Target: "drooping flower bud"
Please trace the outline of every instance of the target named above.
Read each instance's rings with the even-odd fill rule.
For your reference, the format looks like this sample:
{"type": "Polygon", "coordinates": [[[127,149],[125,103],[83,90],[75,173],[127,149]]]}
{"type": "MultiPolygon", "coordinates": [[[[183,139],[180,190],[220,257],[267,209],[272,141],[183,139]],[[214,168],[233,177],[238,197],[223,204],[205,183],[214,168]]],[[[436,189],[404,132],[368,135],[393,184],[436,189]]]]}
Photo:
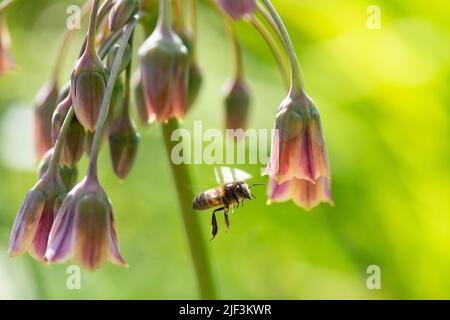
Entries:
{"type": "Polygon", "coordinates": [[[47,249],[45,257],[49,263],[53,263],[64,262],[74,256],[80,266],[92,270],[99,268],[108,261],[123,266],[127,266],[127,264],[120,254],[118,246],[111,203],[103,189],[96,178],[86,177],[83,181],[78,184],[72,189],[66,197],[59,210],[50,232],[47,249]]]}
{"type": "MultiPolygon", "coordinates": [[[[83,126],[79,122],[77,118],[73,116],[65,138],[60,160],[62,166],[74,167],[82,157],[84,149],[85,132],[83,126]]],[[[52,136],[55,142],[56,141],[65,118],[70,110],[71,104],[71,99],[69,95],[59,104],[54,113],[52,121],[52,136]]]]}
{"type": "Polygon", "coordinates": [[[246,16],[254,14],[256,7],[256,0],[219,0],[220,7],[229,15],[235,20],[238,20],[246,16]]]}
{"type": "Polygon", "coordinates": [[[226,129],[235,129],[233,130],[242,129],[246,130],[247,124],[250,101],[250,96],[248,87],[244,80],[238,78],[228,83],[225,89],[225,103],[226,125],[226,129]]]}
{"type": "Polygon", "coordinates": [[[135,0],[117,0],[113,6],[109,18],[109,27],[111,31],[115,31],[121,28],[129,21],[132,16],[137,10],[137,4],[135,0]]]}
{"type": "Polygon", "coordinates": [[[188,76],[188,50],[180,38],[173,30],[171,23],[170,1],[160,1],[160,13],[158,25],[153,33],[143,44],[138,52],[140,60],[142,81],[148,114],[148,122],[152,123],[155,119],[159,122],[166,122],[172,118],[183,119],[186,107],[188,76]]]}
{"type": "Polygon", "coordinates": [[[110,154],[113,167],[115,174],[121,179],[125,179],[129,172],[135,160],[139,143],[139,136],[128,114],[123,114],[112,126],[109,138],[110,154]]]}
{"type": "MultiPolygon", "coordinates": [[[[59,166],[59,172],[61,180],[65,187],[65,190],[71,190],[76,183],[78,172],[76,166],[71,168],[66,166],[59,166]]],[[[38,167],[38,179],[40,179],[44,176],[48,169],[54,149],[53,148],[47,151],[47,152],[41,160],[38,167]]]]}
{"type": "Polygon", "coordinates": [[[323,137],[320,116],[318,111],[312,100],[306,94],[302,93],[296,96],[289,95],[282,103],[277,116],[270,160],[264,172],[270,176],[276,183],[269,188],[270,197],[277,201],[285,200],[287,195],[293,198],[296,203],[306,208],[316,205],[318,201],[331,202],[331,197],[329,185],[330,173],[326,153],[325,143],[323,137]],[[304,180],[310,184],[303,184],[304,180]]]}
{"type": "Polygon", "coordinates": [[[7,25],[2,14],[0,14],[0,77],[6,72],[7,72],[15,68],[15,63],[12,55],[11,46],[11,42],[9,33],[7,25]]]}
{"type": "Polygon", "coordinates": [[[9,252],[11,256],[21,255],[27,251],[36,259],[45,262],[44,256],[47,245],[47,241],[56,212],[61,204],[66,193],[64,187],[58,173],[53,170],[48,170],[46,173],[27,194],[23,203],[16,217],[11,233],[9,248],[9,252]]]}
{"type": "Polygon", "coordinates": [[[132,82],[133,84],[135,101],[136,107],[137,115],[142,124],[148,124],[149,116],[148,117],[148,112],[146,106],[141,78],[141,74],[138,70],[133,76],[132,82]]]}
{"type": "Polygon", "coordinates": [[[52,123],[52,116],[57,104],[58,96],[58,90],[56,82],[52,80],[40,89],[35,99],[34,118],[35,147],[38,158],[42,158],[47,151],[53,147],[52,132],[51,133],[52,123]]]}
{"type": "MultiPolygon", "coordinates": [[[[119,74],[123,72],[126,68],[130,62],[132,58],[132,51],[131,47],[128,43],[127,45],[123,56],[121,65],[119,69],[119,74]]],[[[120,47],[119,44],[115,44],[110,50],[108,54],[107,61],[107,66],[108,70],[111,70],[116,56],[118,51],[120,47]]]]}
{"type": "Polygon", "coordinates": [[[98,55],[93,55],[87,51],[78,61],[74,69],[72,77],[72,99],[74,103],[74,111],[79,121],[87,130],[94,131],[98,120],[101,104],[106,86],[106,71],[104,66],[98,55]]]}
{"type": "Polygon", "coordinates": [[[100,112],[101,104],[105,92],[107,80],[106,69],[96,51],[95,46],[96,22],[99,1],[94,1],[91,16],[86,44],[84,52],[76,63],[71,76],[71,92],[73,105],[76,116],[83,127],[88,130],[94,131],[96,127],[100,112]]]}

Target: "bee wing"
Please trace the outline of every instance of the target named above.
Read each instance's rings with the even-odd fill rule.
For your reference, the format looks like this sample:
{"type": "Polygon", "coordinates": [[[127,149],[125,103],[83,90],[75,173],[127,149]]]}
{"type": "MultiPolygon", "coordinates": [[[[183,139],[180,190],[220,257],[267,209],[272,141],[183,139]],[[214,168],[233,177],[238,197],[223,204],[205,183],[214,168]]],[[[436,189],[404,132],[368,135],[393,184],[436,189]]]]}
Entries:
{"type": "Polygon", "coordinates": [[[238,181],[245,181],[253,177],[248,173],[243,170],[240,169],[227,167],[223,166],[224,167],[220,167],[220,171],[216,166],[214,169],[214,173],[218,184],[235,182],[238,181]]]}

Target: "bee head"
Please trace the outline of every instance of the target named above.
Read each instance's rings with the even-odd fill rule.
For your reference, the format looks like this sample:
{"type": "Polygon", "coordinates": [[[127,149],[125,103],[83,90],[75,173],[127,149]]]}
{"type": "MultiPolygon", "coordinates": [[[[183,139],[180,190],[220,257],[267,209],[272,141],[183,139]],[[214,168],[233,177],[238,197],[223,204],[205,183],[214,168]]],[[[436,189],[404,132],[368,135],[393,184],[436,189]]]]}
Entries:
{"type": "Polygon", "coordinates": [[[239,197],[240,196],[242,198],[251,200],[252,196],[251,192],[247,184],[242,182],[236,185],[235,191],[239,197]]]}

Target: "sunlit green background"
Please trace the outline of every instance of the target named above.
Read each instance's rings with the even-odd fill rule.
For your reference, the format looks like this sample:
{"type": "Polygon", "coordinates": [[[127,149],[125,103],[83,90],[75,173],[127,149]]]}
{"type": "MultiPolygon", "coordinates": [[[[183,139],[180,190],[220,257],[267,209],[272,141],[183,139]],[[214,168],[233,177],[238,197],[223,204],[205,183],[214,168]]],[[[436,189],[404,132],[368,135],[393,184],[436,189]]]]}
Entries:
{"type": "MultiPolygon", "coordinates": [[[[289,29],[299,55],[308,91],[320,107],[333,175],[332,185],[335,207],[322,205],[308,213],[290,203],[265,206],[265,188],[255,189],[258,199],[232,215],[232,231],[225,234],[221,218],[219,236],[209,244],[210,213],[200,213],[201,231],[208,250],[220,298],[233,299],[378,298],[450,298],[450,215],[449,186],[450,26],[448,19],[450,3],[418,0],[388,1],[274,0],[289,29]],[[382,290],[368,290],[366,269],[370,264],[381,267],[382,290]],[[367,27],[367,8],[373,4],[381,8],[381,30],[372,30],[367,27]]],[[[6,253],[11,225],[26,192],[36,181],[31,132],[31,108],[34,95],[48,77],[65,24],[67,6],[81,1],[40,1],[20,1],[6,16],[10,28],[18,70],[0,78],[0,298],[39,298],[48,299],[111,298],[162,299],[197,298],[196,284],[169,168],[158,125],[148,128],[141,127],[141,144],[136,165],[127,180],[122,183],[113,176],[106,147],[101,156],[101,180],[114,205],[122,253],[130,265],[129,269],[109,265],[95,272],[82,271],[82,290],[66,289],[66,265],[43,266],[27,256],[10,259],[6,253]]],[[[233,73],[233,60],[221,20],[209,6],[202,4],[200,15],[200,60],[206,79],[198,104],[184,122],[191,129],[194,120],[203,120],[205,128],[222,127],[223,115],[221,86],[233,73]]],[[[239,33],[245,47],[246,75],[253,91],[251,127],[271,129],[279,102],[287,95],[269,51],[256,32],[248,24],[240,22],[239,33]]],[[[214,186],[213,166],[192,166],[195,177],[195,191],[214,186]]],[[[81,44],[81,33],[72,47],[66,64],[67,76],[81,44]]],[[[239,166],[252,173],[260,182],[259,166],[239,166]]],[[[87,165],[85,159],[80,168],[81,173],[87,165]]],[[[144,40],[140,31],[136,42],[144,40]]]]}

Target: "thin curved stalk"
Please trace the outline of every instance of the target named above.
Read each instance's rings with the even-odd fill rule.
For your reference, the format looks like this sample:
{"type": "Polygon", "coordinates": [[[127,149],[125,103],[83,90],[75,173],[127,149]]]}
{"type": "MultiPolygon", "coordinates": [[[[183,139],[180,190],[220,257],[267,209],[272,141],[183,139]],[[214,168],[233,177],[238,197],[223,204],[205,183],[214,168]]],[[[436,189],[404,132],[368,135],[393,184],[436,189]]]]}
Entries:
{"type": "Polygon", "coordinates": [[[119,44],[119,49],[115,58],[101,105],[99,118],[97,124],[90,156],[88,172],[88,176],[93,177],[97,177],[97,167],[98,157],[106,122],[110,104],[111,98],[115,83],[119,74],[120,65],[128,42],[133,32],[136,25],[136,19],[125,26],[121,40],[119,44]]]}
{"type": "Polygon", "coordinates": [[[214,7],[220,16],[221,16],[226,27],[233,47],[233,52],[235,60],[236,67],[236,71],[235,79],[241,79],[244,71],[242,53],[242,48],[239,42],[234,25],[231,19],[226,15],[223,12],[217,5],[217,3],[213,0],[209,0],[210,4],[214,7]]]}
{"type": "Polygon", "coordinates": [[[282,42],[285,47],[286,51],[288,55],[291,67],[292,79],[291,90],[291,94],[295,95],[303,93],[303,81],[297,56],[290,37],[288,32],[281,18],[276,10],[272,4],[270,0],[262,0],[268,11],[272,19],[269,19],[268,19],[266,14],[263,14],[265,10],[261,10],[261,6],[258,6],[258,9],[263,15],[270,24],[273,18],[273,20],[279,33],[282,42]]]}
{"type": "Polygon", "coordinates": [[[282,79],[285,85],[289,88],[290,82],[290,76],[286,64],[283,59],[282,53],[281,53],[280,49],[270,33],[266,30],[264,26],[261,22],[256,16],[252,16],[249,21],[253,26],[260,34],[270,49],[278,66],[278,68],[281,74],[282,79]]]}

